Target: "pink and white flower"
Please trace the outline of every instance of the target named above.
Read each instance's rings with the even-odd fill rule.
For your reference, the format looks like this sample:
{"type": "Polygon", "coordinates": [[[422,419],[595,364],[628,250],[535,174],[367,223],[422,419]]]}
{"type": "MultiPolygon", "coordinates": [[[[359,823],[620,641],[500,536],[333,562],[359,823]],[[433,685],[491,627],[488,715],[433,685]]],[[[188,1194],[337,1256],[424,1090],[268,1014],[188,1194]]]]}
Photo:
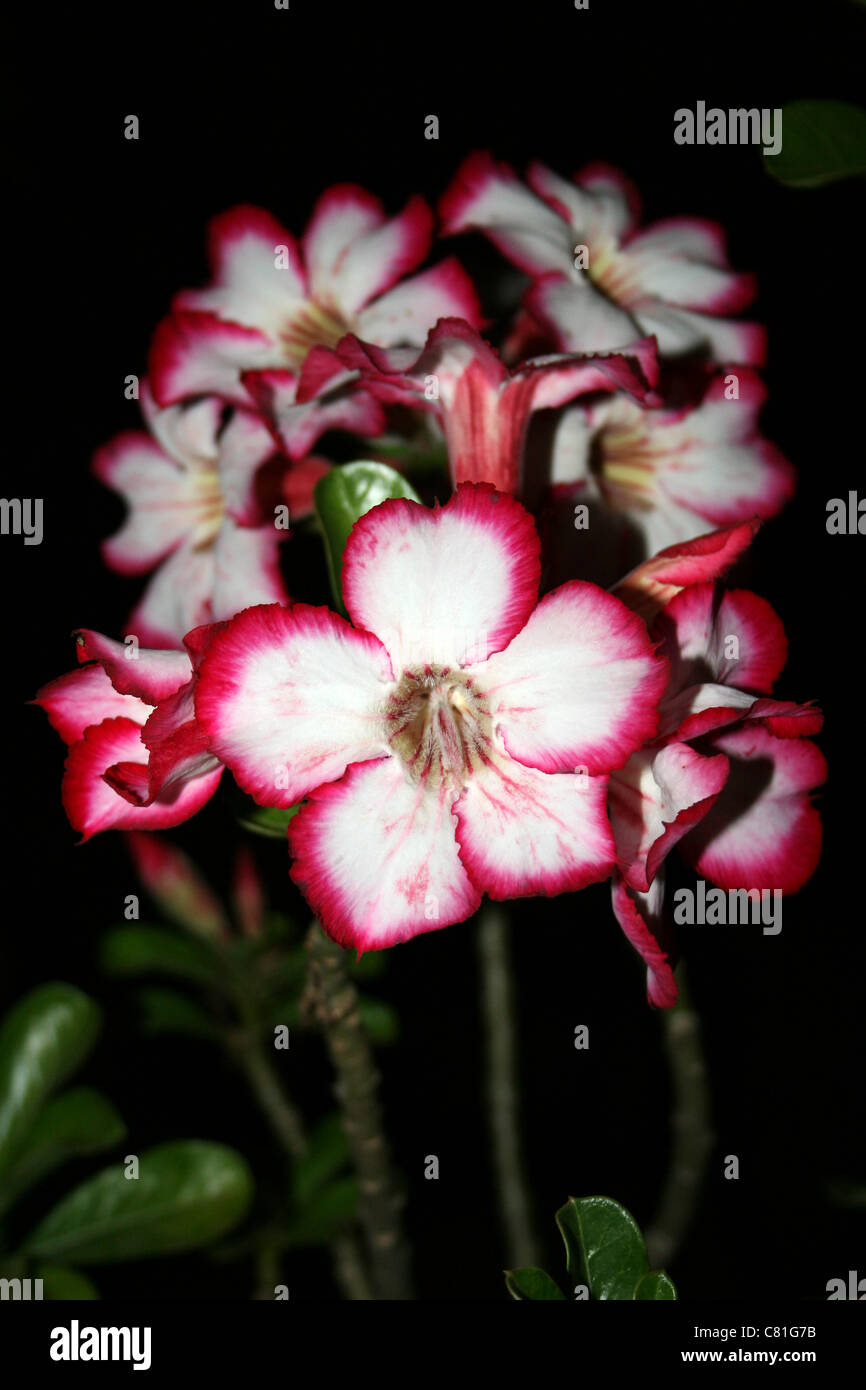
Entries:
{"type": "Polygon", "coordinates": [[[354,627],[327,610],[303,605],[251,607],[213,637],[200,668],[195,709],[213,752],[231,768],[240,786],[264,805],[288,807],[307,799],[288,827],[294,877],[332,938],[362,950],[383,947],[464,919],[476,910],[485,891],[493,898],[560,893],[608,877],[615,847],[605,811],[608,774],[654,734],[666,663],[654,654],[643,623],[613,597],[587,583],[569,583],[538,602],[539,542],[530,516],[513,498],[482,485],[463,484],[445,507],[431,511],[407,500],[386,501],[356,522],[343,557],[343,594],[354,627]]]}
{"type": "Polygon", "coordinates": [[[479,228],[510,261],[534,278],[524,302],[526,310],[551,333],[561,351],[601,351],[618,349],[644,335],[655,335],[664,357],[702,351],[715,360],[761,365],[766,348],[761,326],[720,317],[741,311],[755,295],[754,277],[729,269],[723,232],[716,223],[692,217],[669,218],[640,230],[640,198],[625,175],[603,164],[588,165],[569,182],[536,161],[528,169],[526,186],[509,167],[483,152],[467,158],[440,203],[443,231],[448,234],[479,228]]]}
{"type": "MultiPolygon", "coordinates": [[[[287,532],[276,528],[274,513],[266,514],[256,491],[264,467],[276,454],[276,444],[261,419],[250,410],[235,410],[225,424],[223,403],[212,396],[181,407],[157,408],[145,382],[140,400],[149,432],[132,431],[119,435],[96,454],[93,467],[96,477],[125,497],[129,515],[120,530],[103,544],[102,555],[110,568],[132,576],[156,570],[128,623],[141,641],[154,647],[180,647],[185,633],[203,624],[230,616],[249,604],[287,598],[279,570],[278,545],[287,532]]],[[[308,494],[323,467],[302,473],[308,494]]]]}
{"type": "Polygon", "coordinates": [[[388,219],[379,200],[359,186],[344,184],[329,188],[318,201],[300,242],[263,208],[239,206],[216,217],[209,226],[208,245],[213,281],[203,289],[183,291],[174,298],[173,315],[158,329],[150,362],[155,395],[164,406],[190,395],[213,392],[242,404],[245,398],[241,377],[244,372],[286,370],[296,375],[311,347],[318,344],[333,346],[350,330],[381,346],[423,343],[427,330],[442,316],[459,315],[477,323],[479,310],[472,283],[453,257],[403,281],[427,256],[432,237],[432,213],[423,198],[413,196],[399,215],[388,219]]]}
{"type": "Polygon", "coordinates": [[[649,410],[621,393],[563,411],[553,438],[550,482],[571,504],[586,503],[592,520],[600,508],[605,514],[605,544],[620,553],[620,568],[669,546],[754,517],[764,520],[774,516],[793,495],[795,477],[793,467],[758,430],[758,415],[766,399],[766,388],[750,368],[736,369],[736,398],[729,398],[729,377],[720,373],[709,380],[697,405],[649,410]],[[643,553],[628,557],[638,546],[643,553]]]}
{"type": "Polygon", "coordinates": [[[86,629],[77,634],[77,656],[85,665],[42,686],[33,702],[46,710],[50,722],[68,745],[62,791],[63,805],[70,822],[86,840],[103,830],[161,830],[178,824],[194,815],[216,791],[223,768],[209,750],[195,718],[192,697],[193,675],[216,628],[203,628],[186,635],[187,652],[150,650],[120,643],[86,629]]]}
{"type": "Polygon", "coordinates": [[[623,930],[647,963],[649,1001],[664,1008],[676,1000],[670,928],[664,916],[664,860],[675,845],[700,874],[721,888],[796,891],[813,874],[820,853],[821,823],[810,796],[826,777],[823,755],[807,736],[821,729],[822,715],[812,704],[798,705],[771,698],[772,688],[784,664],[787,647],[783,626],[768,603],[746,590],[725,591],[712,582],[682,588],[658,614],[653,630],[670,665],[669,685],[660,706],[660,723],[655,737],[610,777],[610,814],[616,840],[618,865],[612,884],[613,908],[623,930]]]}
{"type": "MultiPolygon", "coordinates": [[[[420,355],[412,350],[383,351],[350,335],[341,342],[336,353],[346,367],[358,373],[371,392],[384,402],[413,405],[433,412],[441,424],[447,444],[453,484],[484,481],[503,491],[519,494],[522,485],[524,444],[532,412],[558,407],[585,393],[625,391],[644,399],[657,377],[657,361],[652,341],[634,342],[620,354],[556,355],[528,360],[512,372],[471,324],[459,319],[444,319],[434,326],[420,355]]],[[[305,374],[332,366],[332,355],[319,348],[310,359],[305,374]]]]}

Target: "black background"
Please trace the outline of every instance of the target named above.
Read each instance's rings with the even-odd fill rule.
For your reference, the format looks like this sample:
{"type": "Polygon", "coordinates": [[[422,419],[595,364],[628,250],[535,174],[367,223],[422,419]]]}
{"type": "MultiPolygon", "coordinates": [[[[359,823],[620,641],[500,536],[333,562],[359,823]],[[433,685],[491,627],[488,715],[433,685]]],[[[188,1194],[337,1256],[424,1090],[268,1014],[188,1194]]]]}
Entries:
{"type": "MultiPolygon", "coordinates": [[[[123,990],[108,989],[94,963],[95,942],[137,885],[117,835],[78,848],[58,802],[63,749],[40,712],[24,706],[40,684],[74,664],[69,633],[80,625],[118,634],[140,586],[103,570],[97,543],[118,525],[122,505],[88,476],[92,450],[118,430],[138,426],[137,406],[123,398],[123,377],[144,370],[149,335],[176,288],[203,282],[205,221],[235,201],[259,202],[300,232],[319,191],[351,179],[375,190],[395,212],[412,191],[436,198],[467,151],[485,147],[520,166],[535,157],[568,174],[591,158],[621,165],[642,188],[647,219],[684,212],[718,219],[728,228],[733,265],[759,272],[757,311],[771,331],[765,430],[799,467],[796,501],[759,535],[745,579],[781,613],[792,647],[780,695],[820,701],[826,712],[825,852],[815,879],[786,904],[782,935],[694,928],[681,942],[705,1028],[718,1136],[697,1224],[672,1269],[682,1298],[823,1298],[826,1281],[864,1263],[854,1215],[827,1197],[832,1183],[862,1177],[862,906],[861,584],[864,538],[826,535],[826,500],[863,486],[863,186],[792,192],[770,180],[754,147],[676,147],[672,112],[693,104],[775,107],[802,95],[862,99],[865,13],[855,3],[627,6],[596,0],[582,13],[565,0],[519,5],[346,5],[246,3],[39,10],[17,30],[10,61],[4,314],[6,334],[4,495],[45,497],[43,545],[2,537],[5,767],[0,1003],[49,978],[73,980],[103,1000],[107,1027],[85,1079],[106,1089],[127,1118],[132,1152],[171,1137],[221,1138],[245,1150],[266,1185],[280,1180],[269,1135],[236,1078],[205,1045],[142,1040],[123,990]],[[722,1154],[740,1155],[741,1180],[724,1182],[722,1154]],[[138,143],[123,139],[123,118],[134,112],[142,124],[138,143]],[[440,118],[439,141],[424,140],[425,115],[440,118]]],[[[647,1223],[665,1170],[668,1104],[659,1022],[645,1003],[642,970],[612,920],[604,887],[570,897],[517,903],[514,930],[524,1125],[537,1222],[551,1273],[562,1265],[552,1214],[569,1194],[610,1193],[647,1223]],[[575,1024],[590,1025],[590,1052],[573,1050],[575,1024]]],[[[390,1134],[406,1182],[420,1296],[469,1300],[502,1298],[502,1263],[480,1094],[477,963],[472,924],[460,924],[392,951],[382,989],[404,1018],[400,1045],[382,1053],[390,1134]],[[440,1156],[440,1182],[423,1180],[424,1155],[440,1156]]],[[[214,1269],[203,1256],[96,1272],[104,1297],[249,1297],[250,1268],[214,1269]]],[[[224,799],[174,834],[221,882],[235,830],[224,799]]],[[[313,1041],[291,1050],[292,1080],[311,1112],[328,1108],[328,1074],[313,1041]]],[[[294,1299],[334,1297],[325,1256],[289,1259],[284,1273],[294,1299]]],[[[305,913],[287,878],[282,845],[254,842],[275,903],[305,913]]],[[[291,577],[295,596],[313,595],[319,573],[291,577]]],[[[453,247],[468,259],[479,253],[469,238],[453,247]]]]}

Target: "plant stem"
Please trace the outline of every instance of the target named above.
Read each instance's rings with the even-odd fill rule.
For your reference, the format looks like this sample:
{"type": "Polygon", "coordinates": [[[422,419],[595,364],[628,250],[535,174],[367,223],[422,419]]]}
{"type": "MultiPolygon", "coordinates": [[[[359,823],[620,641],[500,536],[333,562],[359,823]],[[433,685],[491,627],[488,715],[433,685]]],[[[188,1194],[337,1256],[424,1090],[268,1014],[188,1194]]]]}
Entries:
{"type": "Polygon", "coordinates": [[[382,1125],[381,1109],[377,1096],[380,1077],[360,1014],[357,990],[346,972],[346,952],[327,937],[317,922],[312,925],[306,941],[309,954],[309,1007],[323,1031],[336,1076],[335,1093],[343,1111],[343,1118],[359,1181],[359,1213],[369,1249],[374,1295],[381,1300],[411,1299],[409,1250],[403,1234],[401,1215],[402,1199],[397,1186],[382,1125]]]}
{"type": "Polygon", "coordinates": [[[670,1071],[673,1099],[671,1118],[671,1156],[663,1192],[654,1218],[647,1232],[647,1244],[653,1266],[666,1266],[678,1250],[695,1214],[707,1163],[714,1141],[707,1070],[701,1042],[700,1019],[692,1004],[683,967],[681,963],[678,969],[679,1000],[675,1008],[663,1013],[664,1045],[670,1071]]]}
{"type": "Polygon", "coordinates": [[[237,1053],[241,1065],[262,1111],[286,1154],[295,1162],[303,1156],[308,1148],[302,1119],[296,1107],[289,1101],[259,1040],[249,1031],[237,1053]]]}
{"type": "Polygon", "coordinates": [[[516,1037],[514,1022],[514,1001],[509,953],[507,918],[500,909],[488,904],[480,913],[477,936],[481,971],[482,1003],[485,1032],[486,1091],[498,1197],[505,1235],[506,1256],[509,1269],[539,1262],[532,1226],[528,1190],[520,1143],[516,1037]]]}
{"type": "Polygon", "coordinates": [[[354,1232],[347,1232],[334,1238],[331,1243],[331,1250],[338,1281],[350,1300],[357,1301],[370,1301],[373,1296],[365,1265],[363,1251],[354,1232]]]}
{"type": "MultiPolygon", "coordinates": [[[[286,1095],[267,1053],[253,1030],[250,1026],[240,1037],[235,1048],[235,1054],[248,1080],[259,1106],[269,1123],[283,1151],[295,1163],[307,1153],[308,1143],[302,1116],[286,1095]]],[[[347,1299],[355,1301],[368,1300],[371,1295],[363,1260],[354,1236],[347,1232],[333,1238],[329,1244],[337,1283],[347,1299]]]]}

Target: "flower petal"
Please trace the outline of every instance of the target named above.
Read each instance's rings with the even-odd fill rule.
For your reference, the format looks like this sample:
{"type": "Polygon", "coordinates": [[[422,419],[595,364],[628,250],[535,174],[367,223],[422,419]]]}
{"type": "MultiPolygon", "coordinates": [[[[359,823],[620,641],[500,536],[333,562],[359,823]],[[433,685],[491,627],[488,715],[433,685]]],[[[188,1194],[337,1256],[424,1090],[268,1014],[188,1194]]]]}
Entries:
{"type": "Polygon", "coordinates": [[[728,778],[728,760],[721,755],[705,757],[686,743],[670,743],[659,750],[641,750],[634,754],[624,768],[612,776],[610,782],[610,815],[616,841],[618,860],[625,880],[637,891],[647,892],[664,859],[675,845],[710,810],[728,778]]]}
{"type": "Polygon", "coordinates": [[[291,459],[298,460],[306,456],[323,433],[333,428],[374,436],[384,427],[384,416],[380,405],[358,382],[355,374],[347,371],[333,354],[322,348],[314,348],[306,359],[303,380],[309,381],[318,364],[325,358],[330,362],[330,374],[307,399],[298,400],[299,382],[293,374],[285,370],[273,370],[243,373],[243,385],[268,420],[274,435],[291,459]]]}
{"type": "Polygon", "coordinates": [[[123,694],[134,695],[154,706],[178,689],[190,679],[192,668],[189,658],[185,653],[137,647],[111,639],[93,630],[79,629],[76,633],[76,654],[80,662],[98,660],[107,673],[115,689],[123,694]]]}
{"type": "Polygon", "coordinates": [[[195,489],[192,474],[177,464],[144,432],[128,431],[116,437],[96,452],[92,466],[95,477],[124,497],[130,512],[119,531],[102,543],[101,552],[106,565],[119,573],[133,575],[147,572],[172,551],[195,529],[200,501],[195,489]]]}
{"type": "Polygon", "coordinates": [[[171,800],[155,802],[147,806],[136,806],[112,788],[104,776],[114,766],[130,763],[146,772],[143,760],[146,755],[141,741],[139,724],[127,718],[112,718],[86,730],[84,737],[70,747],[66,761],[62,792],[64,808],[72,826],[81,832],[85,841],[98,832],[110,829],[165,829],[185,821],[198,811],[215,792],[222,769],[188,782],[176,789],[171,800]]]}
{"type": "Polygon", "coordinates": [[[216,283],[203,289],[183,291],[176,296],[174,307],[183,310],[203,311],[237,323],[260,328],[270,336],[277,336],[282,322],[306,294],[305,274],[295,239],[269,212],[257,207],[242,204],[213,218],[208,229],[208,252],[216,283]],[[278,263],[277,251],[281,246],[286,248],[278,263]]]}
{"type": "Polygon", "coordinates": [[[199,547],[187,542],[165,560],[151,577],[140,600],[130,615],[126,625],[127,629],[150,647],[176,649],[181,646],[183,636],[190,629],[212,620],[212,602],[215,580],[214,546],[199,547]]]}
{"type": "Polygon", "coordinates": [[[249,406],[250,400],[241,383],[241,372],[278,367],[282,364],[282,355],[277,342],[258,329],[224,321],[212,314],[179,311],[164,319],[156,328],[151,345],[149,375],[154,396],[160,405],[167,406],[191,396],[214,395],[241,406],[249,406]]]}
{"type": "Polygon", "coordinates": [[[761,597],[745,590],[726,590],[716,583],[692,585],[675,596],[657,619],[654,632],[662,638],[663,650],[670,663],[670,689],[674,692],[703,683],[725,684],[760,694],[769,694],[785,664],[787,653],[787,641],[782,623],[769,603],[761,597]]]}
{"type": "Polygon", "coordinates": [[[584,581],[571,581],[544,597],[524,627],[507,648],[473,670],[490,703],[491,713],[511,757],[548,773],[571,771],[583,766],[589,773],[605,772],[624,763],[631,752],[651,737],[658,723],[657,705],[666,685],[667,664],[655,654],[643,623],[611,595],[584,581]]]}
{"type": "Polygon", "coordinates": [[[291,874],[332,939],[361,951],[382,948],[467,918],[478,909],[481,898],[459,858],[449,795],[432,792],[407,780],[395,757],[350,766],[341,780],[319,788],[289,825],[289,842],[294,861],[291,874]]]}
{"type": "Polygon", "coordinates": [[[102,666],[95,663],[62,675],[42,686],[32,702],[46,711],[51,725],[68,745],[82,738],[87,728],[109,718],[126,717],[142,726],[151,713],[151,706],[131,695],[119,693],[114,687],[102,666]]]}
{"type": "Polygon", "coordinates": [[[426,256],[430,244],[433,222],[432,213],[424,198],[413,196],[399,215],[368,231],[353,241],[346,250],[334,280],[334,301],[347,319],[351,319],[376,296],[391,288],[401,277],[414,269],[426,256]]]}
{"type": "Polygon", "coordinates": [[[480,305],[472,282],[457,260],[452,257],[408,279],[374,300],[357,317],[357,331],[360,338],[385,348],[402,344],[423,345],[429,331],[441,318],[457,317],[477,326],[481,323],[480,305]]]}
{"type": "Polygon", "coordinates": [[[718,578],[737,561],[750,545],[760,526],[760,521],[756,518],[732,527],[720,529],[688,541],[670,546],[635,568],[614,587],[613,592],[633,611],[649,623],[662,608],[684,587],[718,578]]]}
{"type": "Polygon", "coordinates": [[[381,201],[366,190],[356,185],[345,183],[330,187],[317,200],[303,239],[303,253],[309,277],[310,293],[320,302],[335,303],[339,271],[351,246],[359,238],[381,225],[386,220],[381,201]]]}
{"type": "Polygon", "coordinates": [[[612,906],[620,926],[629,941],[645,962],[647,969],[647,999],[657,1008],[672,1008],[677,998],[677,988],[672,965],[673,947],[670,930],[664,918],[664,875],[657,876],[647,894],[631,889],[620,875],[614,874],[612,885],[612,906]]]}
{"type": "Polygon", "coordinates": [[[458,823],[457,835],[461,858],[477,887],[495,900],[534,895],[552,896],[562,892],[575,891],[610,875],[616,851],[606,811],[607,778],[560,773],[551,775],[526,767],[502,754],[491,759],[483,769],[472,774],[454,808],[458,823]]]}
{"type": "Polygon", "coordinates": [[[530,515],[512,498],[486,485],[463,484],[444,507],[432,511],[405,499],[388,500],[359,518],[344,551],[342,577],[344,601],[355,624],[374,633],[387,648],[396,671],[418,664],[459,664],[471,653],[495,651],[506,645],[527,620],[535,602],[540,571],[538,537],[530,515]]]}
{"type": "Polygon", "coordinates": [[[729,782],[713,809],[681,843],[681,850],[701,875],[723,888],[753,888],[794,892],[805,883],[817,867],[821,845],[821,820],[809,796],[826,778],[826,761],[817,746],[808,739],[778,739],[758,723],[752,723],[715,735],[708,743],[710,750],[724,753],[730,760],[729,782]]]}
{"type": "Polygon", "coordinates": [[[381,757],[387,747],[381,706],[393,675],[382,645],[368,633],[359,633],[327,609],[298,604],[289,608],[273,605],[248,608],[214,636],[201,664],[195,695],[196,714],[214,752],[230,767],[241,788],[263,805],[290,807],[322,783],[340,778],[349,763],[381,757]]]}
{"type": "Polygon", "coordinates": [[[439,209],[445,235],[477,228],[484,231],[497,248],[513,262],[531,274],[540,274],[553,270],[560,271],[572,262],[573,228],[521,182],[507,164],[496,162],[488,152],[475,152],[464,161],[441,200],[439,209]]]}

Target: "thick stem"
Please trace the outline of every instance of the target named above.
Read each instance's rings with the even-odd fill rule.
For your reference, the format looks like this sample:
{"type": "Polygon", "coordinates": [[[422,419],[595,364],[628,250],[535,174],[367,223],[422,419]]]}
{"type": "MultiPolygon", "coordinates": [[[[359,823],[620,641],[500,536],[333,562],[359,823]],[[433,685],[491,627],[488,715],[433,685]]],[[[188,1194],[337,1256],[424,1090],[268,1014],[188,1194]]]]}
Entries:
{"type": "Polygon", "coordinates": [[[370,1301],[373,1296],[365,1265],[363,1252],[359,1240],[353,1231],[335,1237],[330,1244],[337,1280],[349,1299],[356,1301],[370,1301]]]}
{"type": "Polygon", "coordinates": [[[359,1180],[359,1216],[367,1239],[375,1297],[384,1300],[411,1299],[409,1250],[403,1234],[401,1214],[402,1200],[394,1177],[377,1096],[379,1075],[360,1014],[357,991],[346,970],[346,953],[327,937],[316,922],[308,933],[310,1008],[322,1029],[337,1077],[335,1088],[359,1180]]]}
{"type": "Polygon", "coordinates": [[[651,1262],[656,1267],[667,1265],[676,1253],[694,1217],[707,1164],[714,1141],[707,1070],[701,1042],[700,1020],[692,1005],[686,982],[683,964],[678,969],[679,1000],[675,1008],[663,1013],[664,1045],[669,1067],[673,1094],[671,1121],[671,1156],[665,1183],[657,1211],[646,1236],[651,1262]]]}
{"type": "Polygon", "coordinates": [[[513,993],[508,940],[508,920],[498,908],[488,904],[480,914],[477,936],[481,970],[482,1002],[485,1032],[486,1090],[498,1198],[505,1234],[506,1256],[509,1268],[538,1263],[538,1252],[532,1228],[527,1181],[522,1158],[519,1128],[519,1090],[517,1080],[517,1057],[513,993]]]}

